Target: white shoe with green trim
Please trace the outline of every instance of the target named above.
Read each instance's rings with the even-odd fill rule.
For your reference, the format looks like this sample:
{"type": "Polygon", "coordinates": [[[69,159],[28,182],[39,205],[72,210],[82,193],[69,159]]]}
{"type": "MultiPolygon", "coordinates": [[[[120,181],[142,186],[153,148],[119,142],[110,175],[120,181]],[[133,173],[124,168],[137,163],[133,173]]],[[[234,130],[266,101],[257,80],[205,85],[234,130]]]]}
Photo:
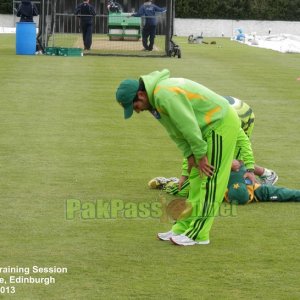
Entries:
{"type": "Polygon", "coordinates": [[[186,246],[201,245],[206,245],[210,243],[210,241],[209,240],[203,241],[195,241],[192,239],[188,237],[183,234],[175,236],[173,236],[171,238],[171,240],[174,244],[182,246],[186,246]]]}
{"type": "Polygon", "coordinates": [[[162,233],[158,233],[157,236],[157,238],[163,241],[167,241],[171,240],[172,237],[177,236],[176,232],[175,234],[171,229],[170,231],[162,233]]]}

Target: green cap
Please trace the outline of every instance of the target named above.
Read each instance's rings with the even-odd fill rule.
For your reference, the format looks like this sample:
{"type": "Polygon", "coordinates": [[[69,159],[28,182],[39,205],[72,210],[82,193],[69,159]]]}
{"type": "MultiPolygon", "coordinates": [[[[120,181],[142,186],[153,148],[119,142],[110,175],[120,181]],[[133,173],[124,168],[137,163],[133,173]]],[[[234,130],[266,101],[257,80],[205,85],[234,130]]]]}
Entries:
{"type": "Polygon", "coordinates": [[[238,182],[238,183],[232,183],[228,189],[228,198],[230,202],[238,202],[238,204],[246,204],[249,200],[249,193],[246,185],[247,184],[238,182]]]}
{"type": "Polygon", "coordinates": [[[138,91],[139,85],[139,81],[137,80],[127,79],[123,81],[122,81],[119,86],[116,92],[116,98],[119,103],[123,106],[124,110],[124,118],[127,119],[131,117],[133,113],[133,101],[135,98],[138,91]]]}

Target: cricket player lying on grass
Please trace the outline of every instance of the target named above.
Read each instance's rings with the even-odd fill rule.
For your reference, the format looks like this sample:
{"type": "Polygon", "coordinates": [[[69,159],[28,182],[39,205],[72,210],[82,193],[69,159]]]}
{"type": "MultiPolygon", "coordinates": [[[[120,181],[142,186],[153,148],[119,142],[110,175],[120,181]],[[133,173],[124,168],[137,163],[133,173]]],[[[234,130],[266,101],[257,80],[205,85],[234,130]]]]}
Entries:
{"type": "MultiPolygon", "coordinates": [[[[231,171],[226,193],[225,192],[224,201],[229,202],[233,202],[239,204],[246,204],[254,202],[269,202],[267,201],[282,202],[293,201],[300,202],[300,190],[292,189],[265,184],[262,184],[257,181],[253,183],[244,177],[246,169],[242,161],[237,160],[233,160],[231,171]]],[[[178,187],[179,179],[175,177],[170,178],[158,177],[149,181],[148,186],[152,188],[164,189],[167,193],[183,197],[187,197],[189,190],[189,183],[188,179],[182,186],[180,190],[178,187]],[[160,185],[156,183],[160,181],[160,185]]]]}
{"type": "Polygon", "coordinates": [[[244,178],[244,176],[246,169],[242,162],[234,159],[232,166],[232,171],[231,171],[227,190],[225,194],[224,200],[228,202],[234,202],[240,204],[247,204],[253,202],[262,202],[275,201],[279,202],[294,201],[300,202],[300,190],[292,189],[281,187],[263,184],[256,182],[252,182],[244,178]]]}
{"type": "MultiPolygon", "coordinates": [[[[148,183],[151,188],[161,188],[166,186],[166,191],[172,194],[172,187],[175,183],[174,189],[175,187],[174,194],[178,193],[185,197],[189,188],[188,173],[188,168],[186,159],[183,160],[182,174],[180,178],[172,177],[174,178],[156,177],[148,183]],[[178,191],[178,187],[180,191],[178,191]]],[[[250,140],[253,130],[255,121],[255,117],[254,113],[252,109],[246,102],[234,97],[230,96],[223,96],[234,109],[237,113],[241,121],[241,127],[250,140]]],[[[269,185],[273,185],[278,181],[278,176],[275,171],[260,166],[255,163],[254,169],[254,173],[258,179],[261,184],[269,185]]],[[[241,153],[241,149],[237,147],[235,150],[235,159],[242,160],[241,153]]]]}

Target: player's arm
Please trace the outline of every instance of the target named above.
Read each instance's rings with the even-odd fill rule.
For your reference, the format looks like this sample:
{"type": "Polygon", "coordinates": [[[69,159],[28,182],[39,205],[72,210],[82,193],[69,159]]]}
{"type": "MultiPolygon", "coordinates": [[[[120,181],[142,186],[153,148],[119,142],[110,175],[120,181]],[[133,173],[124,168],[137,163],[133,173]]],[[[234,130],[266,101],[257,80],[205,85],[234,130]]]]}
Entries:
{"type": "Polygon", "coordinates": [[[241,149],[241,156],[243,159],[244,164],[247,169],[254,169],[254,165],[255,163],[252,149],[250,140],[249,139],[245,133],[242,128],[240,128],[237,140],[236,148],[237,147],[241,149]]]}
{"type": "Polygon", "coordinates": [[[21,3],[18,7],[17,12],[16,16],[17,14],[17,17],[21,17],[21,9],[22,5],[21,3]]]}
{"type": "Polygon", "coordinates": [[[164,8],[159,7],[155,5],[154,4],[154,8],[156,12],[158,12],[163,13],[167,11],[167,10],[164,6],[164,8]]]}
{"type": "Polygon", "coordinates": [[[33,5],[33,16],[38,16],[39,13],[36,5],[34,3],[33,5]]]}
{"type": "Polygon", "coordinates": [[[75,10],[74,14],[77,15],[80,13],[81,7],[82,6],[78,5],[75,10]]]}
{"type": "Polygon", "coordinates": [[[96,15],[96,12],[93,6],[90,6],[90,14],[94,16],[96,15]]]}
{"type": "Polygon", "coordinates": [[[255,162],[251,145],[251,143],[248,137],[245,133],[241,127],[238,136],[236,148],[237,147],[241,149],[241,156],[243,159],[244,164],[247,170],[247,171],[244,176],[245,178],[249,178],[252,182],[255,182],[254,167],[255,162]]]}
{"type": "Polygon", "coordinates": [[[144,6],[143,4],[139,9],[137,13],[134,13],[130,16],[136,17],[140,17],[145,15],[145,11],[144,6]]]}

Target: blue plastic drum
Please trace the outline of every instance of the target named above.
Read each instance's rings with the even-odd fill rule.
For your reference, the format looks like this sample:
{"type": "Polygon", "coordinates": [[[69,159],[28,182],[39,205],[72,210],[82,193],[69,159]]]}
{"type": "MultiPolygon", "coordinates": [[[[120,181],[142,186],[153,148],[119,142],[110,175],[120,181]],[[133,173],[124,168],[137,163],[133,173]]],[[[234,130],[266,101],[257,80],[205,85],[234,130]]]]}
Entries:
{"type": "Polygon", "coordinates": [[[17,22],[16,25],[16,54],[19,55],[35,55],[36,49],[36,23],[32,22],[17,22]]]}

